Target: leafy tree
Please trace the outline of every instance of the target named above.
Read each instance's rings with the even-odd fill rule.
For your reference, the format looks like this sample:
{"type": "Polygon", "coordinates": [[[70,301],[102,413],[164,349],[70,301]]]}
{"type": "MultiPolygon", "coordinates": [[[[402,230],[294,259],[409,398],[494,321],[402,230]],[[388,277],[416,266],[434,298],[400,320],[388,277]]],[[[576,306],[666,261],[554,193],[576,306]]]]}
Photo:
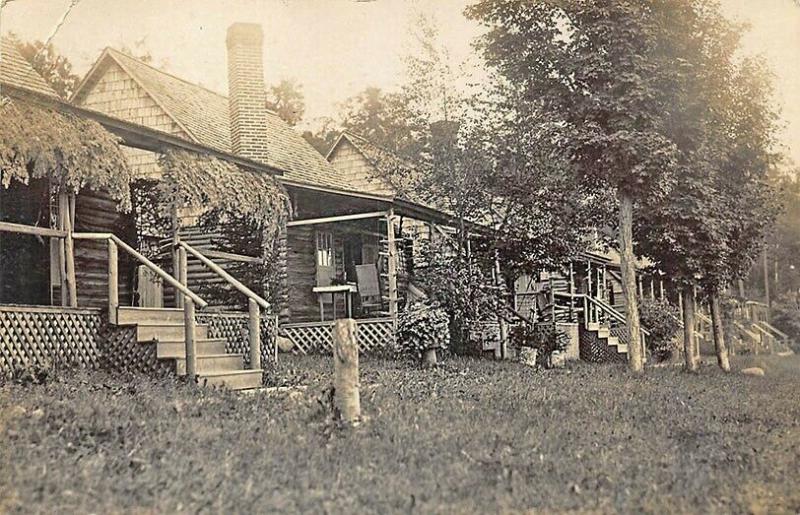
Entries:
{"type": "Polygon", "coordinates": [[[42,41],[24,42],[12,34],[12,39],[18,51],[57,93],[61,98],[69,98],[80,80],[80,77],[72,72],[72,65],[66,57],[58,53],[52,43],[45,46],[42,41]]]}
{"type": "MultiPolygon", "coordinates": [[[[772,257],[771,290],[776,298],[783,294],[797,295],[800,291],[800,235],[800,167],[791,171],[787,171],[774,179],[775,186],[780,192],[780,198],[784,209],[777,218],[774,231],[769,243],[769,253],[772,257]]],[[[762,278],[763,273],[756,273],[755,277],[762,278]]]]}
{"type": "Polygon", "coordinates": [[[468,16],[481,22],[489,29],[479,44],[487,61],[509,83],[517,85],[528,102],[536,106],[522,113],[526,125],[539,127],[541,140],[547,142],[561,158],[569,162],[578,182],[600,191],[610,189],[617,194],[619,224],[618,239],[630,342],[628,355],[631,369],[638,372],[644,369],[636,295],[632,229],[634,204],[651,201],[669,192],[677,163],[677,147],[665,134],[665,117],[674,103],[677,86],[690,70],[684,68],[668,42],[681,36],[682,26],[673,23],[672,16],[680,4],[651,1],[610,1],[509,2],[500,0],[482,0],[467,9],[468,16]]]}
{"type": "Polygon", "coordinates": [[[693,371],[698,367],[693,344],[693,285],[698,282],[703,288],[711,309],[718,362],[725,371],[730,369],[720,306],[720,293],[735,279],[741,277],[750,267],[762,244],[764,233],[776,214],[775,194],[767,181],[768,173],[777,156],[774,152],[775,116],[772,109],[768,75],[762,65],[751,59],[738,64],[734,60],[742,28],[726,20],[719,12],[718,4],[706,2],[690,2],[680,14],[685,36],[672,42],[682,56],[684,64],[694,70],[682,85],[680,100],[671,110],[668,127],[670,136],[679,149],[680,179],[668,195],[642,208],[636,233],[640,251],[650,257],[683,288],[686,367],[693,371]]]}
{"type": "Polygon", "coordinates": [[[318,127],[313,130],[309,129],[302,132],[302,137],[317,150],[320,154],[325,155],[330,151],[340,132],[336,124],[331,118],[323,117],[317,121],[318,127]]]}
{"type": "Polygon", "coordinates": [[[305,111],[305,100],[301,85],[295,79],[283,79],[277,84],[270,87],[267,92],[267,108],[276,112],[280,118],[293,127],[297,125],[303,118],[305,111]]]}
{"type": "Polygon", "coordinates": [[[404,150],[413,140],[407,126],[407,114],[404,109],[403,97],[396,93],[387,93],[376,87],[367,87],[365,90],[346,100],[340,107],[340,127],[353,132],[390,151],[407,155],[404,150]]]}

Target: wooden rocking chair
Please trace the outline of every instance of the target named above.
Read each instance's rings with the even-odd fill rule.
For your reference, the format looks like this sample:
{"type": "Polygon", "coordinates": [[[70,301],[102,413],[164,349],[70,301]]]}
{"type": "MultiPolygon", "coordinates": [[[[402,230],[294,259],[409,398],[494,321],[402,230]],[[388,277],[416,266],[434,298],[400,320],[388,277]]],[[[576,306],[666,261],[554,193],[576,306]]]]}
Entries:
{"type": "Polygon", "coordinates": [[[356,265],[356,274],[361,308],[362,312],[371,312],[375,310],[380,311],[382,308],[382,303],[380,287],[377,268],[374,264],[365,264],[363,265],[356,265]]]}

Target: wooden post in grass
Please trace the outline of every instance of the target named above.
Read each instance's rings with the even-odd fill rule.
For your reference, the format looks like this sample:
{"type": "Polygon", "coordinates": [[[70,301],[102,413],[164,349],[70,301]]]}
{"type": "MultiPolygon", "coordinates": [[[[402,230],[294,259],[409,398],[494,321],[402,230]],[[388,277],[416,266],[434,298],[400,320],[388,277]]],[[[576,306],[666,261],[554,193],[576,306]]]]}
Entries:
{"type": "Polygon", "coordinates": [[[334,381],[334,406],[340,421],[349,424],[358,423],[361,415],[360,410],[359,377],[359,361],[357,339],[357,325],[354,319],[340,319],[335,322],[333,329],[334,381]]]}
{"type": "Polygon", "coordinates": [[[437,359],[436,348],[428,348],[423,351],[422,358],[422,363],[423,367],[436,367],[437,363],[437,359]]]}

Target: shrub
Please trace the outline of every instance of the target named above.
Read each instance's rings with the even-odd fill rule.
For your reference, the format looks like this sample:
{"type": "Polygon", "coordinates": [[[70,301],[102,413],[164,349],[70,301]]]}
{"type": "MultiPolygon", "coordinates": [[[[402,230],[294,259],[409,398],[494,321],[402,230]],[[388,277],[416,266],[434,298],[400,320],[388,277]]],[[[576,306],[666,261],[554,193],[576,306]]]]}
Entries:
{"type": "Polygon", "coordinates": [[[480,355],[482,351],[481,342],[470,338],[470,329],[475,327],[479,322],[496,319],[499,300],[496,295],[497,291],[476,262],[470,263],[462,256],[451,249],[436,244],[432,245],[426,244],[421,247],[418,262],[415,280],[421,284],[431,298],[450,316],[450,332],[453,353],[465,355],[480,355]]]}
{"type": "Polygon", "coordinates": [[[411,303],[398,317],[398,327],[397,336],[399,352],[405,354],[421,358],[425,350],[432,349],[446,349],[450,342],[449,323],[449,317],[446,311],[434,303],[424,302],[411,303]]]}
{"type": "Polygon", "coordinates": [[[675,350],[674,339],[680,329],[680,315],[677,308],[665,300],[657,299],[641,299],[639,306],[641,325],[650,333],[646,340],[648,349],[653,357],[658,361],[665,361],[671,359],[675,350]]]}
{"type": "Polygon", "coordinates": [[[775,327],[788,335],[790,342],[795,346],[795,350],[800,350],[800,310],[800,304],[794,295],[785,295],[780,297],[773,303],[771,315],[772,317],[771,324],[775,327]]]}
{"type": "Polygon", "coordinates": [[[513,346],[533,348],[537,350],[537,364],[549,368],[552,364],[552,356],[555,351],[562,352],[566,349],[569,339],[568,335],[562,332],[558,332],[553,324],[539,324],[535,325],[527,324],[521,324],[512,328],[510,335],[510,339],[513,346]]]}

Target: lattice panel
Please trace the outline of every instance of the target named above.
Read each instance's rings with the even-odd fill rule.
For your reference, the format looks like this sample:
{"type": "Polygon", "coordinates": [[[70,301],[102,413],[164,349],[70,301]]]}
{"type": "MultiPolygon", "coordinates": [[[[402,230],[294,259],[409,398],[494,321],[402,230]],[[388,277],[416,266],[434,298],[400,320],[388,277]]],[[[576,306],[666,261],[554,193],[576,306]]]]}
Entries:
{"type": "Polygon", "coordinates": [[[36,366],[66,365],[73,366],[97,366],[100,356],[98,337],[102,324],[102,318],[99,311],[16,307],[2,307],[0,311],[0,373],[10,373],[21,368],[36,366]]]}
{"type": "MultiPolygon", "coordinates": [[[[326,353],[332,352],[332,329],[334,321],[311,323],[292,325],[283,325],[280,329],[281,333],[292,340],[295,344],[292,350],[293,354],[326,353]]],[[[377,320],[357,320],[357,334],[359,349],[363,354],[380,349],[390,348],[395,345],[395,336],[394,325],[391,319],[381,319],[377,320]]]]}
{"type": "MultiPolygon", "coordinates": [[[[249,318],[248,313],[204,313],[196,315],[197,323],[208,325],[209,338],[224,338],[226,342],[226,353],[241,353],[244,358],[245,366],[249,366],[250,361],[249,340],[249,330],[248,326],[249,318]]],[[[260,329],[261,337],[261,357],[262,365],[275,361],[277,329],[275,317],[270,316],[262,316],[260,329]]]]}
{"type": "Polygon", "coordinates": [[[580,328],[580,358],[585,361],[597,363],[626,362],[628,357],[623,353],[618,353],[616,347],[608,344],[606,338],[600,338],[595,331],[592,331],[580,328]]]}
{"type": "Polygon", "coordinates": [[[620,343],[628,345],[629,340],[628,330],[626,325],[610,327],[610,335],[618,338],[620,343]]]}
{"type": "Polygon", "coordinates": [[[100,366],[109,369],[161,374],[175,373],[174,360],[158,360],[157,355],[157,345],[153,343],[141,343],[137,341],[136,328],[132,326],[106,326],[100,333],[100,345],[102,353],[100,360],[100,366]]]}

